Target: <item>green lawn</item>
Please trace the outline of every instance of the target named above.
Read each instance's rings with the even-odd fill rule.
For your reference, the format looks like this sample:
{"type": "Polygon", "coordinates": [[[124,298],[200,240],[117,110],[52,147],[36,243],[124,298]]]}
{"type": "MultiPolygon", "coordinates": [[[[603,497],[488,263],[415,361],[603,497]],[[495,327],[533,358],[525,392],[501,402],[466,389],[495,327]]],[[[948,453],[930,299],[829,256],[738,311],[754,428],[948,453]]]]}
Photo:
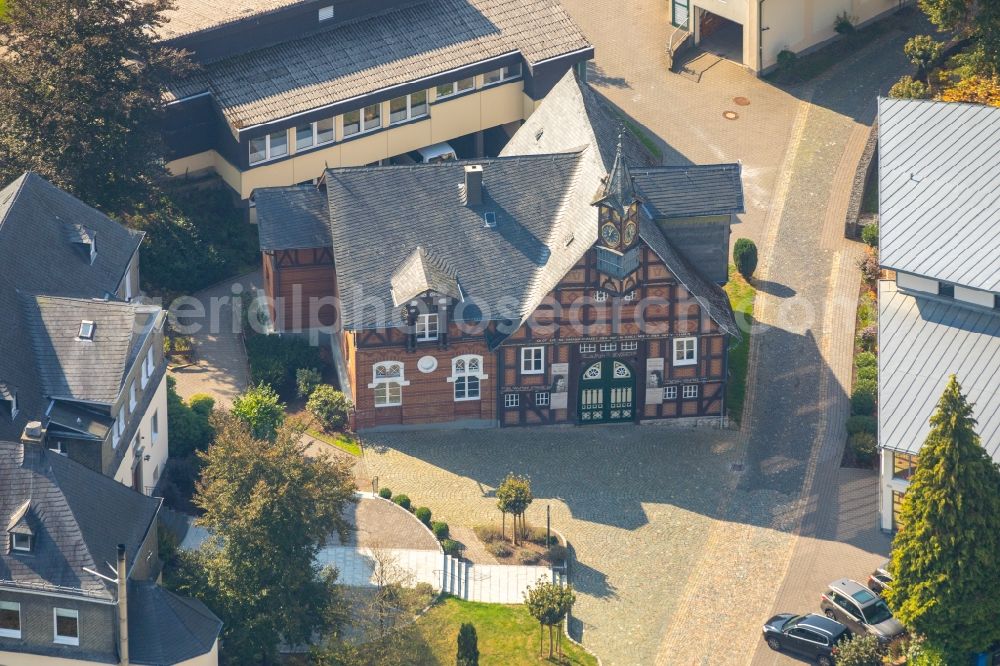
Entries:
{"type": "Polygon", "coordinates": [[[353,456],[361,456],[361,448],[358,440],[351,436],[343,433],[328,434],[312,429],[308,429],[306,433],[315,438],[339,449],[353,456]]]}
{"type": "Polygon", "coordinates": [[[734,265],[729,266],[729,280],[725,288],[742,334],[742,340],[729,350],[729,381],[727,386],[726,399],[727,413],[737,424],[741,418],[745,397],[750,344],[750,327],[753,323],[753,308],[756,291],[736,270],[734,265]]]}
{"type": "MultiPolygon", "coordinates": [[[[455,663],[458,629],[463,622],[473,622],[477,631],[480,666],[517,666],[554,663],[538,656],[539,638],[539,626],[523,605],[504,605],[468,602],[449,597],[434,606],[416,622],[423,645],[415,646],[411,653],[419,664],[451,665],[455,663]]],[[[564,637],[563,642],[564,664],[596,666],[597,660],[564,637]]],[[[546,629],[545,636],[545,655],[548,650],[546,629]]]]}

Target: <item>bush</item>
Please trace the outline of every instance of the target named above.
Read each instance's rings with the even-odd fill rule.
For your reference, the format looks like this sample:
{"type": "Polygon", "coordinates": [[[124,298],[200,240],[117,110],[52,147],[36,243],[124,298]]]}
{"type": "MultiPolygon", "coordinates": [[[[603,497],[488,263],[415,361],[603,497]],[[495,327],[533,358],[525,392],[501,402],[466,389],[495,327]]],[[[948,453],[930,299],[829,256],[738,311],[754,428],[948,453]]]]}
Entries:
{"type": "Polygon", "coordinates": [[[877,431],[877,421],[873,416],[855,415],[848,418],[846,428],[849,435],[853,435],[859,433],[868,433],[874,435],[877,431]]]}
{"type": "Polygon", "coordinates": [[[862,329],[858,336],[858,340],[860,345],[864,351],[874,352],[877,343],[878,331],[878,326],[873,324],[862,329]]]}
{"type": "Polygon", "coordinates": [[[473,528],[475,534],[485,545],[497,541],[503,541],[504,539],[503,535],[499,527],[491,525],[485,526],[481,525],[473,528]]]}
{"type": "Polygon", "coordinates": [[[410,498],[404,494],[400,494],[391,499],[392,501],[403,508],[409,510],[411,505],[410,498]]]}
{"type": "Polygon", "coordinates": [[[877,368],[877,356],[871,352],[861,352],[856,356],[854,361],[855,367],[859,369],[867,367],[873,367],[877,368]]]}
{"type": "Polygon", "coordinates": [[[735,242],[733,253],[733,259],[737,269],[747,282],[750,280],[757,266],[758,260],[758,255],[756,246],[752,240],[745,238],[740,238],[735,242]]]}
{"type": "Polygon", "coordinates": [[[392,491],[387,487],[382,487],[379,491],[379,496],[386,499],[392,499],[392,491]]]}
{"type": "Polygon", "coordinates": [[[300,368],[296,370],[296,380],[297,396],[300,398],[307,398],[312,394],[314,389],[321,383],[322,379],[320,371],[314,368],[300,368]]]}
{"type": "Polygon", "coordinates": [[[875,635],[866,634],[864,635],[857,635],[845,640],[840,643],[836,658],[836,665],[841,666],[881,666],[884,653],[884,649],[875,635]]]}
{"type": "Polygon", "coordinates": [[[296,393],[297,370],[304,368],[320,368],[322,364],[319,348],[311,345],[304,338],[275,335],[256,335],[247,338],[246,345],[251,371],[251,380],[257,384],[263,382],[271,385],[284,397],[291,397],[296,393]]]}
{"type": "Polygon", "coordinates": [[[541,555],[534,551],[525,549],[518,552],[517,557],[518,562],[523,565],[535,565],[540,561],[541,555]]]}
{"type": "Polygon", "coordinates": [[[546,532],[545,528],[537,527],[527,527],[522,533],[523,538],[526,540],[541,546],[546,547],[559,542],[554,533],[549,538],[549,542],[546,541],[546,532]]]}
{"type": "Polygon", "coordinates": [[[867,366],[859,369],[858,368],[856,377],[859,382],[877,382],[877,368],[871,366],[867,366]]]}
{"type": "Polygon", "coordinates": [[[194,412],[207,419],[211,414],[215,405],[215,400],[212,396],[205,394],[196,394],[191,396],[188,402],[189,406],[194,412]]]}
{"type": "Polygon", "coordinates": [[[495,557],[500,558],[505,558],[511,556],[513,552],[511,548],[504,541],[496,541],[485,545],[485,550],[495,557]]]}
{"type": "Polygon", "coordinates": [[[877,385],[872,381],[859,381],[852,392],[851,397],[851,410],[853,415],[871,415],[874,411],[877,400],[877,385]]]}
{"type": "Polygon", "coordinates": [[[872,253],[868,253],[859,261],[858,266],[862,274],[865,281],[870,284],[876,283],[881,274],[878,256],[872,253]]]}
{"type": "Polygon", "coordinates": [[[191,403],[186,403],[176,391],[176,381],[173,376],[167,375],[167,422],[169,437],[168,449],[170,458],[185,458],[197,451],[205,451],[215,435],[208,419],[215,401],[207,396],[192,396],[191,403]]]}
{"type": "Polygon", "coordinates": [[[797,56],[794,52],[784,49],[778,53],[776,58],[778,69],[787,73],[793,72],[797,64],[797,56]]]}
{"type": "Polygon", "coordinates": [[[568,549],[564,546],[558,544],[549,547],[546,552],[546,559],[554,564],[568,561],[568,549]]]}
{"type": "Polygon", "coordinates": [[[431,525],[431,519],[432,511],[427,507],[418,507],[414,513],[415,517],[428,527],[432,526],[431,525]]]}
{"type": "Polygon", "coordinates": [[[472,623],[462,623],[459,630],[457,642],[456,662],[456,666],[478,666],[479,662],[479,657],[478,642],[476,630],[472,623]]]}
{"type": "Polygon", "coordinates": [[[331,386],[323,384],[316,387],[310,396],[306,406],[307,411],[318,421],[324,430],[329,431],[342,429],[346,424],[352,404],[342,392],[336,390],[331,386]]]}
{"type": "Polygon", "coordinates": [[[280,402],[278,395],[270,385],[264,384],[259,384],[248,389],[233,401],[232,414],[246,424],[255,438],[273,440],[277,431],[283,423],[285,418],[284,404],[280,402]]]}
{"type": "Polygon", "coordinates": [[[863,227],[861,234],[862,241],[870,247],[877,248],[879,241],[879,228],[878,224],[868,224],[863,227]]]}
{"type": "Polygon", "coordinates": [[[431,524],[431,529],[434,535],[439,541],[443,541],[449,537],[449,527],[446,522],[436,521],[431,524]]]}
{"type": "Polygon", "coordinates": [[[459,542],[449,539],[443,539],[441,545],[444,553],[453,557],[461,557],[464,550],[464,547],[459,542]]]}
{"type": "Polygon", "coordinates": [[[929,66],[940,58],[944,48],[944,44],[935,40],[929,35],[918,35],[911,38],[904,44],[903,51],[906,56],[919,70],[926,71],[929,66]]]}
{"type": "Polygon", "coordinates": [[[889,89],[889,97],[899,99],[927,99],[932,95],[928,85],[921,81],[913,79],[910,75],[904,75],[889,89]]]}
{"type": "Polygon", "coordinates": [[[852,17],[848,15],[846,9],[844,12],[836,16],[834,26],[836,32],[842,35],[846,35],[855,32],[856,29],[852,17]]]}
{"type": "Polygon", "coordinates": [[[875,435],[865,432],[859,432],[849,436],[849,445],[854,456],[857,461],[869,465],[873,462],[877,454],[877,441],[875,435]]]}

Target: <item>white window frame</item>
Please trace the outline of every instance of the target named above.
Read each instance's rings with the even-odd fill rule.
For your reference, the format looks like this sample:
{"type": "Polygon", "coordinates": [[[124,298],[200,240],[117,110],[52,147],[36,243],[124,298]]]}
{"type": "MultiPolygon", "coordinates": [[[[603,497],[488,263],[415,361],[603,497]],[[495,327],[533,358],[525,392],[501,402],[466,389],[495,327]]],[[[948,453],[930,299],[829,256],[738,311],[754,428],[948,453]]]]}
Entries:
{"type": "Polygon", "coordinates": [[[429,116],[429,102],[427,90],[418,91],[397,97],[389,100],[389,126],[398,125],[412,120],[429,116]],[[393,120],[392,102],[405,98],[406,102],[406,111],[405,116],[397,120],[393,120]],[[424,94],[424,112],[416,115],[413,112],[413,105],[412,96],[421,92],[424,94]]]}
{"type": "Polygon", "coordinates": [[[597,349],[596,343],[581,343],[579,346],[579,353],[596,353],[597,349]]]}
{"type": "Polygon", "coordinates": [[[79,646],[80,627],[79,614],[77,610],[58,608],[53,608],[53,642],[57,644],[79,646]],[[70,618],[74,619],[76,623],[76,636],[59,635],[58,630],[58,617],[70,618]]]}
{"type": "Polygon", "coordinates": [[[90,264],[92,265],[96,259],[97,254],[96,241],[96,231],[90,231],[90,264]]]}
{"type": "Polygon", "coordinates": [[[638,341],[623,341],[620,346],[621,351],[637,351],[638,347],[638,341]]]}
{"type": "Polygon", "coordinates": [[[449,98],[464,92],[475,90],[476,86],[475,75],[467,77],[436,86],[436,99],[440,100],[449,98]],[[450,86],[452,92],[442,93],[441,89],[450,86]],[[458,86],[463,82],[470,82],[470,85],[464,88],[458,86]]]}
{"type": "Polygon", "coordinates": [[[295,152],[307,151],[313,148],[335,142],[335,123],[334,118],[325,118],[320,121],[316,121],[300,126],[296,126],[296,131],[295,152]],[[319,122],[327,122],[330,124],[329,135],[331,137],[325,140],[320,140],[318,126],[319,122]],[[300,138],[302,135],[299,130],[308,127],[309,144],[300,146],[300,138]]]}
{"type": "Polygon", "coordinates": [[[674,338],[673,343],[673,366],[685,366],[697,364],[697,337],[686,337],[682,338],[674,338]]]}
{"type": "Polygon", "coordinates": [[[158,410],[154,410],[154,411],[151,417],[151,434],[150,438],[151,446],[157,442],[159,433],[158,410]]]}
{"type": "Polygon", "coordinates": [[[633,288],[623,296],[623,300],[627,302],[631,302],[636,300],[636,292],[633,288]]]}
{"type": "Polygon", "coordinates": [[[483,372],[484,366],[484,359],[481,355],[470,354],[456,357],[452,359],[452,375],[446,380],[454,385],[453,397],[455,402],[477,400],[481,399],[482,381],[490,377],[483,372]],[[478,362],[478,371],[470,371],[469,366],[471,361],[478,362]],[[474,384],[475,388],[473,394],[471,378],[475,380],[474,384]]]}
{"type": "Polygon", "coordinates": [[[545,347],[535,346],[531,347],[522,347],[520,356],[521,360],[521,374],[526,375],[531,375],[544,374],[545,370],[545,347]]]}
{"type": "Polygon", "coordinates": [[[520,395],[517,393],[505,393],[504,396],[504,407],[508,409],[515,408],[520,406],[520,400],[519,402],[520,395]]]}
{"type": "Polygon", "coordinates": [[[598,303],[602,303],[607,301],[608,297],[608,292],[601,290],[596,290],[593,295],[593,300],[598,303]]]}
{"type": "Polygon", "coordinates": [[[12,532],[11,535],[11,546],[12,550],[20,552],[31,552],[31,535],[29,535],[12,532]],[[19,537],[27,540],[27,546],[18,546],[18,539],[19,537]]]}
{"type": "Polygon", "coordinates": [[[550,392],[536,392],[534,397],[535,401],[535,406],[540,407],[550,407],[550,392]]]}
{"type": "Polygon", "coordinates": [[[677,397],[677,385],[669,385],[664,387],[664,400],[675,400],[677,397]]]}
{"type": "Polygon", "coordinates": [[[134,378],[129,385],[129,412],[133,414],[138,404],[138,388],[136,384],[134,378]]]}
{"type": "Polygon", "coordinates": [[[352,111],[347,113],[358,113],[358,131],[347,133],[347,119],[346,121],[347,112],[343,115],[344,138],[357,136],[380,129],[382,126],[381,103],[375,103],[352,111]],[[368,125],[369,121],[366,118],[366,111],[374,107],[376,113],[373,119],[374,124],[370,127],[368,125]]]}
{"type": "Polygon", "coordinates": [[[522,77],[523,67],[521,63],[516,63],[512,65],[507,65],[494,70],[491,70],[483,74],[484,86],[498,85],[506,81],[518,79],[522,77]],[[499,73],[499,77],[491,81],[488,77],[499,73]],[[511,72],[514,67],[518,68],[516,74],[511,72]]]}
{"type": "Polygon", "coordinates": [[[14,630],[15,629],[0,628],[0,637],[20,639],[22,635],[22,625],[20,609],[20,603],[8,601],[0,601],[0,610],[13,611],[17,613],[18,623],[18,629],[14,630]]]}
{"type": "Polygon", "coordinates": [[[272,160],[287,156],[289,152],[288,129],[274,131],[267,134],[263,137],[253,137],[248,141],[249,159],[249,163],[251,166],[264,163],[272,160]],[[282,134],[283,132],[285,136],[285,145],[284,152],[279,154],[274,154],[271,144],[272,142],[272,136],[276,136],[282,134]],[[253,154],[253,142],[262,138],[265,140],[264,153],[264,157],[254,161],[253,154]]]}
{"type": "Polygon", "coordinates": [[[599,348],[600,352],[605,353],[613,352],[617,351],[617,343],[613,342],[604,342],[599,344],[599,348]]]}
{"type": "Polygon", "coordinates": [[[687,384],[683,385],[682,394],[682,399],[693,399],[699,396],[699,384],[687,384]]]}
{"type": "Polygon", "coordinates": [[[126,408],[124,404],[119,408],[118,418],[116,419],[113,431],[112,442],[113,449],[117,448],[117,446],[124,431],[125,427],[126,408]]]}
{"type": "Polygon", "coordinates": [[[78,333],[78,340],[92,341],[96,332],[96,323],[91,320],[82,320],[80,326],[78,333]]]}
{"type": "Polygon", "coordinates": [[[439,339],[440,333],[439,327],[440,323],[439,313],[428,313],[426,314],[418,314],[415,324],[416,339],[420,342],[427,341],[435,341],[439,339]]]}
{"type": "Polygon", "coordinates": [[[391,360],[375,363],[372,368],[373,382],[367,387],[375,390],[375,408],[402,406],[402,388],[410,384],[405,379],[405,366],[403,362],[391,360]],[[392,376],[378,377],[379,368],[388,368],[397,364],[399,368],[398,376],[392,376]],[[384,402],[379,404],[379,391],[384,391],[384,402]]]}

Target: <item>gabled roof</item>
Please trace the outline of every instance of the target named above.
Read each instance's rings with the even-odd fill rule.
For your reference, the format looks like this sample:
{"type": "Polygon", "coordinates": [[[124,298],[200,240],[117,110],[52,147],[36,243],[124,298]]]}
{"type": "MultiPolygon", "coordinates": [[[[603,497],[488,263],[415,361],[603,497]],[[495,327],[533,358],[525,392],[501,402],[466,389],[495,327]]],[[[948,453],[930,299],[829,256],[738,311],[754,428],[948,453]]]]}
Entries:
{"type": "Polygon", "coordinates": [[[125,543],[128,563],[132,562],[153,522],[161,500],[145,496],[68,458],[37,445],[0,441],[0,519],[7,523],[20,512],[27,512],[38,524],[30,554],[0,551],[0,580],[19,586],[46,589],[60,588],[99,598],[111,599],[113,594],[102,580],[83,571],[84,566],[108,574],[106,563],[115,563],[117,543],[125,543]]]}
{"type": "MultiPolygon", "coordinates": [[[[172,85],[166,99],[175,100],[206,92],[212,94],[232,128],[257,125],[379,91],[502,56],[520,53],[529,66],[547,59],[592,48],[577,26],[556,0],[425,0],[336,26],[308,36],[206,64],[198,73],[172,85]]],[[[185,0],[176,11],[183,12],[192,4],[223,5],[217,2],[185,0]]]]}
{"type": "Polygon", "coordinates": [[[391,288],[394,305],[399,306],[426,293],[431,292],[457,300],[462,300],[462,292],[455,272],[425,250],[422,246],[418,246],[391,276],[391,288]]]}
{"type": "Polygon", "coordinates": [[[0,312],[5,324],[0,327],[0,383],[17,388],[20,413],[14,423],[0,415],[0,438],[18,439],[26,422],[40,418],[48,404],[38,374],[29,326],[26,321],[18,292],[88,298],[99,298],[115,293],[143,237],[143,233],[129,230],[33,173],[26,173],[0,191],[0,312]],[[66,236],[71,225],[78,225],[99,237],[97,254],[92,264],[88,253],[66,236]]]}
{"type": "Polygon", "coordinates": [[[151,582],[131,582],[128,589],[129,649],[130,663],[148,666],[172,666],[206,653],[212,649],[222,629],[222,621],[200,601],[177,595],[151,582]]]}
{"type": "Polygon", "coordinates": [[[24,322],[29,330],[40,382],[44,394],[51,398],[70,399],[93,403],[111,404],[117,399],[126,375],[160,311],[158,307],[142,306],[117,301],[22,295],[24,322]],[[83,321],[93,322],[93,339],[80,339],[79,334],[83,321]]]}
{"type": "Polygon", "coordinates": [[[657,219],[728,215],[745,212],[740,164],[715,164],[705,165],[664,166],[632,169],[632,173],[637,189],[651,215],[657,219]]]}
{"type": "Polygon", "coordinates": [[[1000,292],[1000,173],[1000,108],[968,104],[883,98],[879,100],[879,131],[880,261],[886,268],[993,292],[1000,292]]]}
{"type": "Polygon", "coordinates": [[[328,203],[325,194],[312,184],[288,187],[257,188],[253,196],[256,207],[258,219],[271,220],[280,219],[281,224],[264,224],[259,227],[260,248],[264,251],[329,247],[330,233],[328,203]]]}
{"type": "Polygon", "coordinates": [[[1000,313],[969,307],[932,297],[922,297],[899,291],[894,281],[880,281],[879,286],[879,445],[887,449],[918,454],[930,430],[929,420],[947,384],[950,375],[955,374],[970,402],[974,404],[973,413],[982,444],[995,461],[1000,463],[1000,391],[997,386],[1000,375],[1000,313]]]}

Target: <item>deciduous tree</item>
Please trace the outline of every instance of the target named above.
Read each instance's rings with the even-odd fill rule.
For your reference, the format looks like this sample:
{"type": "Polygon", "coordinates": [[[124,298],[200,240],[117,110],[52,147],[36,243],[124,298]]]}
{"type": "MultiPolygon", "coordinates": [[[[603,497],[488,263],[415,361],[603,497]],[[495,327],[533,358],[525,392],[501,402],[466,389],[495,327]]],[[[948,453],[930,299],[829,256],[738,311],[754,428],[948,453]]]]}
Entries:
{"type": "MultiPolygon", "coordinates": [[[[571,585],[563,586],[557,583],[548,581],[542,578],[524,593],[525,603],[529,612],[540,624],[540,632],[544,627],[548,627],[549,633],[549,658],[553,657],[553,629],[563,621],[570,610],[576,598],[571,585]]],[[[561,651],[561,631],[559,637],[561,651]]],[[[540,633],[540,642],[542,638],[540,633]]]]}
{"type": "Polygon", "coordinates": [[[231,413],[247,425],[252,436],[261,439],[273,439],[284,422],[285,416],[285,409],[273,387],[267,384],[262,383],[248,389],[234,400],[231,413]]]}
{"type": "Polygon", "coordinates": [[[497,506],[504,516],[509,513],[513,516],[513,544],[518,545],[518,530],[519,518],[523,530],[523,516],[526,510],[533,500],[529,477],[509,473],[500,485],[496,492],[497,506]]]}
{"type": "Polygon", "coordinates": [[[903,500],[899,531],[894,540],[890,566],[894,579],[886,598],[899,619],[910,629],[949,656],[949,663],[964,663],[972,653],[983,651],[1000,639],[1000,578],[995,574],[1000,568],[1000,471],[981,445],[974,428],[973,407],[962,393],[956,377],[952,375],[931,419],[931,430],[920,452],[918,467],[903,500]]]}

